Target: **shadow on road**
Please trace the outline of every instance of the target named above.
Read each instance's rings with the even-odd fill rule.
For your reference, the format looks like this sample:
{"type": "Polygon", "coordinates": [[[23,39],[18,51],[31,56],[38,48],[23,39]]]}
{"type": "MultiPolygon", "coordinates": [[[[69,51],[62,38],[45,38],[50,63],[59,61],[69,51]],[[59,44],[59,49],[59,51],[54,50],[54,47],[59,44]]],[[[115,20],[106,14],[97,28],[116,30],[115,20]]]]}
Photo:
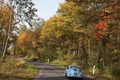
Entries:
{"type": "Polygon", "coordinates": [[[67,80],[65,78],[61,76],[62,77],[47,77],[41,78],[43,77],[34,79],[35,80],[67,80]]]}
{"type": "Polygon", "coordinates": [[[95,80],[97,79],[85,78],[81,78],[77,79],[79,78],[66,79],[65,78],[64,76],[59,76],[61,77],[57,76],[59,77],[47,77],[35,78],[34,80],[95,80]]]}
{"type": "Polygon", "coordinates": [[[66,79],[62,76],[60,77],[46,77],[37,79],[37,78],[33,80],[95,80],[97,79],[86,78],[78,79],[74,78],[76,79],[66,79]]]}
{"type": "Polygon", "coordinates": [[[68,80],[97,80],[95,79],[88,78],[82,77],[84,78],[73,78],[68,80]]]}
{"type": "Polygon", "coordinates": [[[84,78],[81,80],[95,80],[97,79],[89,78],[84,78]]]}

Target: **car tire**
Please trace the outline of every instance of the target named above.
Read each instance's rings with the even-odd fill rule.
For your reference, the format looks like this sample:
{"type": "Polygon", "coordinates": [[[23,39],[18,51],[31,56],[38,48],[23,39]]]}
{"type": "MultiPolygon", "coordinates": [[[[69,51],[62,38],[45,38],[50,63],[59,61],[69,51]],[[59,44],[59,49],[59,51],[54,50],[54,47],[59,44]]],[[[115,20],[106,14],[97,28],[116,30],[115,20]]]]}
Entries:
{"type": "Polygon", "coordinates": [[[67,80],[67,73],[65,73],[65,79],[67,80]]]}
{"type": "Polygon", "coordinates": [[[80,78],[80,80],[83,80],[83,78],[80,78]]]}
{"type": "Polygon", "coordinates": [[[37,61],[37,58],[33,58],[33,61],[37,61]]]}

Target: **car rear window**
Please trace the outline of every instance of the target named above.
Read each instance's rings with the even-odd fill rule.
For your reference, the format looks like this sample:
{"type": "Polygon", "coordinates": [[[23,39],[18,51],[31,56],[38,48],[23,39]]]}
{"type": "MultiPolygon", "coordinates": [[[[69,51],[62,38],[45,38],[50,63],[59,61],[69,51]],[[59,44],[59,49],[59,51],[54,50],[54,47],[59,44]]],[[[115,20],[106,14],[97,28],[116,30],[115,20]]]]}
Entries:
{"type": "Polygon", "coordinates": [[[77,69],[74,69],[74,71],[77,71],[77,69]]]}
{"type": "Polygon", "coordinates": [[[71,66],[68,68],[71,68],[75,70],[73,71],[78,71],[76,70],[81,71],[81,69],[77,66],[71,66]]]}

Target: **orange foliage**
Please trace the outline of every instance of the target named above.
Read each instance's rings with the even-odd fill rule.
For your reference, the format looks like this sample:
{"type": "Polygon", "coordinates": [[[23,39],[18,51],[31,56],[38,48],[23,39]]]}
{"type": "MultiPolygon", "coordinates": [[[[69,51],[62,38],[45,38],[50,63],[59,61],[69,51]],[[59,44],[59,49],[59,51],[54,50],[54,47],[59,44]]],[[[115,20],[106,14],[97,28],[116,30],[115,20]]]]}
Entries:
{"type": "MultiPolygon", "coordinates": [[[[119,8],[119,2],[117,1],[115,1],[111,3],[104,2],[106,3],[103,4],[104,8],[105,9],[101,10],[102,11],[98,14],[98,18],[100,18],[100,22],[99,20],[98,22],[94,24],[94,28],[96,32],[95,35],[95,37],[98,39],[103,39],[104,37],[104,33],[107,28],[107,23],[109,23],[109,20],[112,19],[117,19],[118,17],[117,12],[118,14],[119,8]]],[[[117,32],[117,30],[116,29],[112,29],[110,30],[112,34],[117,32]]]]}
{"type": "Polygon", "coordinates": [[[97,23],[95,23],[94,27],[96,31],[96,33],[95,37],[98,39],[103,39],[104,33],[104,32],[107,28],[107,25],[105,21],[100,21],[97,23]]]}
{"type": "Polygon", "coordinates": [[[103,30],[107,28],[107,25],[105,21],[100,21],[94,25],[95,30],[96,29],[103,30]]]}

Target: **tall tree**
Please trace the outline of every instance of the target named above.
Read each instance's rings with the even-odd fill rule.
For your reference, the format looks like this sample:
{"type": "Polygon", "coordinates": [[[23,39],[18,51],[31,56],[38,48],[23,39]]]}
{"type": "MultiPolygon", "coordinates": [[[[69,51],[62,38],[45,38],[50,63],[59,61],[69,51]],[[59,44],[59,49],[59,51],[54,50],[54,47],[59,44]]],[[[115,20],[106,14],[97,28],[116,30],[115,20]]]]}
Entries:
{"type": "MultiPolygon", "coordinates": [[[[5,41],[5,45],[4,45],[2,53],[3,53],[3,55],[2,59],[4,59],[5,56],[8,43],[8,42],[11,37],[10,35],[17,29],[16,27],[16,23],[17,24],[21,22],[23,23],[26,22],[31,26],[32,26],[31,23],[32,20],[35,20],[34,16],[35,17],[36,16],[35,12],[37,11],[34,7],[33,9],[34,4],[30,1],[32,0],[10,0],[6,2],[7,1],[2,0],[3,3],[1,4],[5,4],[8,9],[13,11],[12,12],[11,14],[9,11],[9,19],[8,20],[12,22],[5,22],[8,23],[8,27],[7,25],[8,29],[7,27],[8,31],[4,34],[7,34],[5,41]],[[14,21],[13,19],[14,16],[14,21]]],[[[3,21],[4,23],[4,18],[3,21]]]]}
{"type": "Polygon", "coordinates": [[[31,23],[32,20],[35,20],[37,15],[34,13],[38,10],[33,7],[35,4],[30,0],[9,0],[8,2],[8,6],[14,10],[15,11],[14,15],[15,13],[15,22],[26,22],[31,26],[32,26],[31,23]]]}
{"type": "MultiPolygon", "coordinates": [[[[118,40],[119,33],[118,35],[119,31],[119,16],[118,18],[119,12],[118,14],[119,10],[119,2],[118,0],[116,1],[113,0],[109,1],[98,1],[99,6],[101,4],[102,7],[98,15],[97,25],[95,22],[95,30],[97,33],[97,38],[99,37],[100,53],[99,52],[98,62],[103,64],[99,64],[103,66],[102,67],[108,66],[108,62],[110,66],[112,63],[109,62],[109,60],[111,57],[111,55],[113,55],[111,52],[113,52],[114,53],[114,49],[116,52],[115,54],[118,55],[119,51],[118,49],[119,45],[118,47],[119,41],[118,43],[119,39],[118,40]],[[109,56],[109,57],[107,56],[108,54],[109,56]],[[108,51],[112,51],[110,52],[108,51]]],[[[114,61],[113,58],[111,62],[114,61]]],[[[117,58],[117,60],[115,59],[117,62],[118,60],[117,58]]]]}
{"type": "Polygon", "coordinates": [[[0,14],[1,18],[0,21],[1,25],[0,26],[0,31],[1,35],[0,33],[2,40],[1,38],[2,42],[1,40],[2,48],[2,55],[3,53],[2,59],[4,59],[7,47],[9,38],[10,38],[11,34],[13,27],[12,29],[12,24],[14,20],[14,11],[10,8],[6,5],[8,4],[4,4],[3,6],[2,4],[0,11],[1,9],[0,14]]]}

